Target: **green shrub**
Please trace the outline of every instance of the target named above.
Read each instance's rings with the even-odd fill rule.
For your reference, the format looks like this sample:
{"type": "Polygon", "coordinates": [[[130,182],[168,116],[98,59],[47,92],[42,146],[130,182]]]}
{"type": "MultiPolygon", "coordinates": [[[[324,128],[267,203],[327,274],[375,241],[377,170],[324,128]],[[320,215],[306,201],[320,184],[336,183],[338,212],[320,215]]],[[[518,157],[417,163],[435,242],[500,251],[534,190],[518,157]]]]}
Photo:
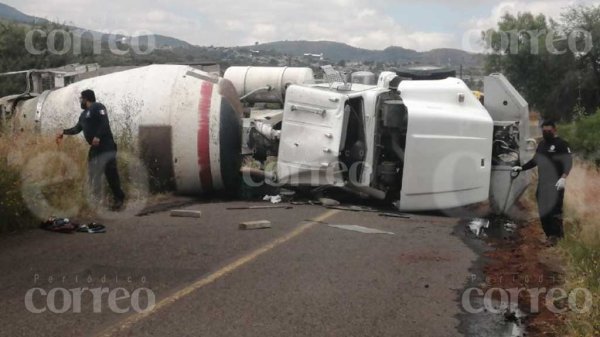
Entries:
{"type": "Polygon", "coordinates": [[[560,130],[561,136],[569,142],[574,152],[580,157],[596,164],[596,166],[600,166],[600,109],[596,113],[590,116],[585,116],[569,124],[561,125],[560,130]]]}

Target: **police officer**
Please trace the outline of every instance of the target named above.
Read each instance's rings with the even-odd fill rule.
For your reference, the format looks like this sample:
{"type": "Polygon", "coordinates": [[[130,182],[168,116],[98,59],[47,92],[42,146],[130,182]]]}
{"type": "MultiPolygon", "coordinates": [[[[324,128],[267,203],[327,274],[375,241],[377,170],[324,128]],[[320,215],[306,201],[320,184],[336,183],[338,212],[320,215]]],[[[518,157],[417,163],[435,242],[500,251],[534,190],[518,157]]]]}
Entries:
{"type": "Polygon", "coordinates": [[[546,121],[542,124],[543,138],[537,149],[533,159],[521,167],[513,167],[513,171],[518,172],[528,170],[538,166],[538,186],[536,195],[538,204],[540,218],[543,229],[547,237],[549,244],[554,245],[560,239],[564,237],[563,218],[563,204],[566,185],[566,180],[572,168],[573,163],[571,150],[567,142],[557,136],[557,129],[555,123],[551,121],[546,121]]]}
{"type": "Polygon", "coordinates": [[[86,141],[91,145],[88,154],[88,162],[89,180],[92,191],[94,197],[98,198],[101,194],[101,178],[103,173],[105,175],[113,195],[114,202],[112,206],[112,210],[120,210],[123,206],[125,195],[121,188],[120,180],[117,168],[116,154],[117,148],[110,126],[106,108],[103,104],[96,102],[95,93],[91,90],[84,90],[79,98],[81,106],[83,110],[76,125],[69,129],[64,130],[57,135],[57,141],[60,141],[64,135],[75,135],[83,131],[86,141]]]}

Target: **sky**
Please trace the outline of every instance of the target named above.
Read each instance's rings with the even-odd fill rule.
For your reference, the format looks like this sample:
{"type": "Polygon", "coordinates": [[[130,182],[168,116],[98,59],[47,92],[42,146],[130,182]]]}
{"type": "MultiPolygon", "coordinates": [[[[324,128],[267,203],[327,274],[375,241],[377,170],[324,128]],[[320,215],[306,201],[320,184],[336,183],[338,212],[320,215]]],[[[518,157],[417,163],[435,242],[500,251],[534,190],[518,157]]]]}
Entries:
{"type": "Polygon", "coordinates": [[[579,0],[514,1],[420,0],[289,0],[282,1],[206,0],[131,0],[109,1],[86,0],[0,0],[24,13],[89,29],[134,36],[152,33],[175,37],[196,45],[207,46],[235,46],[283,40],[325,40],[342,42],[357,47],[372,49],[383,49],[392,45],[423,51],[439,48],[458,48],[472,51],[474,40],[482,30],[493,28],[503,14],[530,11],[558,19],[565,8],[578,4],[597,4],[597,1],[579,0]]]}

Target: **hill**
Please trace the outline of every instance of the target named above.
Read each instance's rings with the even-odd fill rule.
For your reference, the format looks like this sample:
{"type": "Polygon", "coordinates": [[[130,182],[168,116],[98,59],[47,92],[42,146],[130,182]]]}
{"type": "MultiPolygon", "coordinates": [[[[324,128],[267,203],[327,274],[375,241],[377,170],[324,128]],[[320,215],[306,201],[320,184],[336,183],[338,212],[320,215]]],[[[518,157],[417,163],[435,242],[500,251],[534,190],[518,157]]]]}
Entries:
{"type": "MultiPolygon", "coordinates": [[[[32,24],[30,25],[49,23],[47,19],[37,17],[26,14],[12,7],[2,3],[0,3],[0,21],[12,22],[22,24],[32,24]]],[[[191,44],[182,40],[167,36],[155,34],[154,37],[157,48],[168,48],[191,47],[191,44]]],[[[85,32],[91,33],[86,35],[106,42],[111,35],[71,26],[70,28],[74,31],[85,32]]],[[[117,40],[131,40],[131,37],[121,36],[123,35],[117,35],[117,40]]],[[[139,38],[140,44],[147,40],[148,36],[142,36],[139,38]]]]}
{"type": "Polygon", "coordinates": [[[30,24],[34,24],[47,23],[48,20],[32,16],[25,14],[14,8],[5,4],[0,3],[0,19],[4,19],[4,20],[13,22],[30,24]]]}
{"type": "Polygon", "coordinates": [[[370,50],[351,46],[343,43],[328,41],[278,41],[259,45],[244,47],[262,51],[273,51],[292,56],[302,56],[306,53],[315,54],[322,54],[326,58],[336,62],[341,60],[352,61],[390,62],[405,63],[428,64],[458,66],[462,64],[467,67],[477,67],[482,65],[483,55],[472,54],[458,49],[436,49],[425,52],[421,52],[396,46],[392,46],[382,50],[370,50]]]}
{"type": "MultiPolygon", "coordinates": [[[[280,41],[242,47],[207,47],[195,46],[185,41],[173,37],[153,34],[157,49],[162,50],[173,51],[173,55],[168,53],[153,61],[171,62],[178,61],[182,58],[191,62],[201,60],[215,60],[227,64],[248,64],[267,63],[272,65],[281,64],[285,56],[295,57],[298,63],[309,62],[304,58],[304,54],[322,54],[325,62],[336,63],[340,61],[373,62],[393,64],[398,66],[409,65],[433,65],[450,67],[457,69],[461,66],[465,68],[481,68],[483,64],[483,55],[472,54],[458,49],[437,49],[425,52],[421,52],[397,46],[391,46],[383,50],[372,50],[354,47],[344,43],[329,41],[280,41]],[[258,62],[254,56],[248,57],[248,50],[260,50],[262,56],[258,62]]],[[[28,15],[10,6],[0,3],[0,22],[13,22],[26,25],[43,24],[50,23],[45,19],[28,15]]],[[[119,35],[115,36],[72,26],[68,27],[75,32],[85,32],[84,38],[106,42],[111,38],[127,44],[137,43],[143,47],[147,44],[148,36],[142,36],[137,39],[133,39],[129,36],[119,35]]]]}

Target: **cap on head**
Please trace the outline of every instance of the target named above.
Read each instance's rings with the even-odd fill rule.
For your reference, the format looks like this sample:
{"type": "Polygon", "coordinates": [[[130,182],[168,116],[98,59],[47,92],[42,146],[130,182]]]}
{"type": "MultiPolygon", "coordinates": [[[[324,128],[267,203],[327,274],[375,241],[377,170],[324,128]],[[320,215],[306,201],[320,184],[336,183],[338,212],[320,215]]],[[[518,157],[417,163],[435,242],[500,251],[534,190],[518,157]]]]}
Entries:
{"type": "Polygon", "coordinates": [[[83,98],[85,100],[93,103],[96,102],[96,99],[94,91],[88,89],[81,92],[81,98],[83,98]]]}

